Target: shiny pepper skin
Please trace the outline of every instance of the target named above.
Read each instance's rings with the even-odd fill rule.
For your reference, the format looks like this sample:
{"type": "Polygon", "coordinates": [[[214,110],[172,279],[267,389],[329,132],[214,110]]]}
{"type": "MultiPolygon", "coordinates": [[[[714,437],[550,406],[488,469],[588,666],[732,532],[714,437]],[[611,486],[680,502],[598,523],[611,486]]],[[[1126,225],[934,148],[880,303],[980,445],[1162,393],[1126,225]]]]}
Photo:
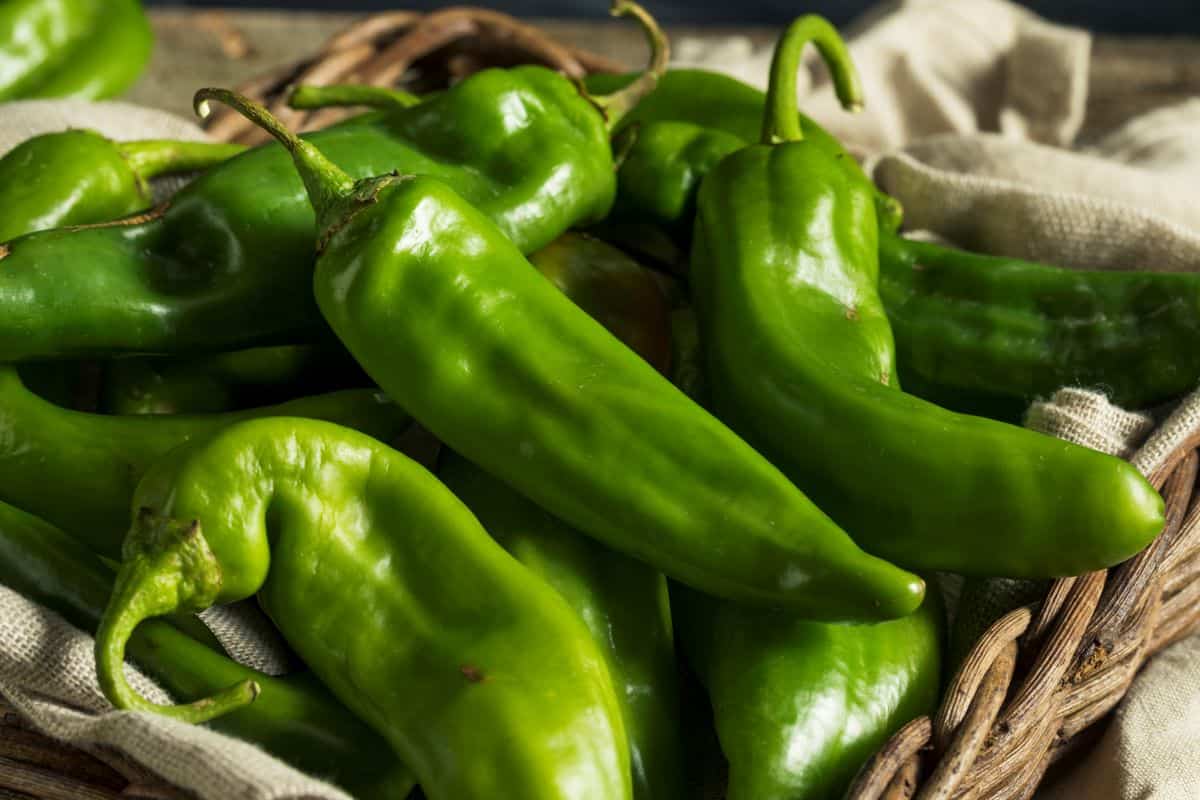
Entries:
{"type": "Polygon", "coordinates": [[[329,325],[376,383],[439,439],[577,529],[684,582],[714,594],[762,604],[783,605],[822,619],[880,619],[906,615],[920,605],[923,581],[861,551],[773,467],[722,424],[692,402],[538,274],[501,230],[443,182],[423,176],[391,176],[355,183],[307,143],[287,132],[261,107],[224,90],[200,90],[197,100],[221,99],[266,128],[292,150],[322,222],[313,292],[329,325]]]}
{"type": "Polygon", "coordinates": [[[119,94],[134,82],[147,62],[152,44],[152,32],[139,0],[5,0],[0,6],[0,101],[39,97],[75,97],[83,99],[99,99],[119,94]]]}
{"type": "MultiPolygon", "coordinates": [[[[491,536],[531,571],[548,582],[580,616],[603,654],[617,692],[628,741],[635,800],[683,800],[685,788],[677,672],[666,580],[659,571],[609,549],[573,529],[455,452],[443,450],[436,474],[471,509],[491,536]]],[[[583,234],[569,233],[530,257],[531,263],[566,296],[659,371],[668,370],[671,335],[666,300],[649,271],[613,247],[583,234]]]]}
{"type": "Polygon", "coordinates": [[[121,417],[79,412],[56,406],[26,390],[13,367],[0,368],[0,501],[11,503],[62,528],[103,556],[119,558],[122,538],[128,528],[130,499],[139,478],[153,461],[192,438],[208,435],[236,421],[265,416],[294,416],[324,419],[360,429],[385,440],[397,435],[410,423],[407,415],[380,394],[370,390],[336,392],[238,412],[154,417],[121,417]]]}
{"type": "MultiPolygon", "coordinates": [[[[255,703],[212,722],[215,729],[258,746],[300,770],[332,781],[363,800],[407,797],[415,782],[383,739],[337,702],[310,673],[301,672],[275,677],[256,672],[194,640],[168,622],[155,620],[138,627],[127,647],[134,662],[182,701],[198,700],[239,680],[255,680],[261,691],[255,703]]],[[[114,573],[75,539],[47,522],[0,502],[0,584],[56,612],[81,629],[94,634],[113,587],[114,573]]]]}
{"type": "MultiPolygon", "coordinates": [[[[702,177],[724,156],[758,140],[766,103],[765,93],[727,75],[699,69],[675,69],[667,72],[652,91],[618,124],[619,140],[627,144],[618,174],[618,192],[613,211],[614,218],[634,219],[661,226],[685,243],[691,231],[696,196],[702,177]]],[[[878,189],[840,142],[809,116],[796,112],[806,142],[842,164],[851,180],[869,189],[875,197],[880,225],[890,231],[899,227],[902,213],[899,203],[878,189]]],[[[587,82],[597,90],[611,90],[629,80],[628,76],[595,75],[587,82]]]]}
{"type": "Polygon", "coordinates": [[[0,243],[38,230],[111,221],[147,209],[153,202],[148,180],[169,172],[182,172],[208,168],[246,149],[240,145],[164,140],[117,142],[89,130],[70,130],[36,136],[24,141],[0,158],[0,243]]]}
{"type": "Polygon", "coordinates": [[[98,672],[104,692],[117,707],[154,711],[197,722],[243,707],[258,691],[250,681],[188,706],[153,706],[126,685],[122,668],[125,641],[143,619],[256,597],[287,641],[338,699],[386,738],[415,775],[430,800],[479,800],[510,797],[532,800],[622,800],[630,797],[628,747],[606,662],[576,614],[552,588],[530,573],[493,541],[468,509],[429,473],[410,459],[362,434],[320,421],[279,418],[239,422],[205,441],[179,449],[148,472],[133,499],[138,513],[125,543],[123,564],[96,638],[98,672]]]}
{"type": "Polygon", "coordinates": [[[714,410],[778,465],[866,550],[912,569],[1026,577],[1073,575],[1113,565],[1141,550],[1163,527],[1163,501],[1142,476],[1126,462],[1064,441],[986,419],[955,414],[901,392],[895,383],[893,338],[878,292],[877,220],[873,193],[853,180],[819,148],[808,147],[795,123],[795,72],[805,37],[815,36],[834,66],[841,96],[852,101],[856,92],[850,65],[835,32],[818,18],[801,18],[782,41],[774,62],[763,144],[748,147],[723,160],[702,184],[692,256],[691,284],[706,355],[714,410]]]}
{"type": "Polygon", "coordinates": [[[880,245],[880,292],[896,335],[898,367],[908,389],[957,410],[1018,415],[1037,397],[1047,397],[1062,386],[1081,386],[1106,392],[1115,404],[1128,408],[1145,408],[1176,398],[1195,388],[1200,376],[1200,279],[1190,273],[1072,270],[1020,260],[971,253],[935,244],[883,235],[880,245]]]}
{"type": "Polygon", "coordinates": [[[939,699],[944,612],[933,591],[919,611],[902,619],[863,625],[825,624],[801,620],[783,612],[745,609],[673,586],[672,607],[677,616],[680,645],[708,691],[721,748],[730,764],[727,800],[836,800],[843,797],[859,767],[901,726],[934,710],[939,699]]]}
{"type": "MultiPolygon", "coordinates": [[[[314,217],[303,186],[283,148],[266,144],[209,171],[175,195],[168,207],[141,223],[35,233],[0,245],[0,361],[14,361],[139,353],[200,353],[274,344],[294,344],[318,339],[326,331],[312,297],[314,217]]],[[[309,138],[352,175],[364,177],[399,171],[437,176],[478,206],[525,253],[543,247],[570,227],[603,217],[611,206],[616,186],[608,129],[649,88],[665,65],[666,49],[656,45],[661,36],[639,9],[637,13],[656,42],[655,61],[639,82],[607,98],[587,97],[568,78],[538,65],[484,70],[415,106],[368,116],[312,134],[309,138]]]]}
{"type": "Polygon", "coordinates": [[[615,688],[629,744],[634,800],[681,800],[685,797],[681,731],[679,727],[679,689],[666,580],[661,573],[585,537],[459,455],[444,450],[437,475],[478,518],[490,535],[520,562],[556,590],[584,622],[604,657],[615,688]]]}

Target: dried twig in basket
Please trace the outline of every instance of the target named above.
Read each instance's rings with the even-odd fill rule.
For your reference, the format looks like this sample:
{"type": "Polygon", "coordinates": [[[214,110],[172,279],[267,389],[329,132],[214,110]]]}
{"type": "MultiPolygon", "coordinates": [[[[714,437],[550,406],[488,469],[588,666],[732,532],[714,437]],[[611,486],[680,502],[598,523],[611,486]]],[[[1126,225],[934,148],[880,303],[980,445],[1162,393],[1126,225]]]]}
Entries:
{"type": "MultiPolygon", "coordinates": [[[[325,85],[349,82],[423,89],[438,88],[484,67],[529,63],[542,64],[577,78],[590,73],[620,71],[623,66],[602,56],[562,45],[537,28],[497,11],[472,7],[452,7],[424,14],[402,11],[371,16],[332,37],[316,56],[256,78],[238,87],[238,91],[261,101],[290,128],[303,131],[325,126],[346,117],[349,110],[296,111],[286,106],[286,95],[291,86],[299,84],[325,85]]],[[[209,132],[219,139],[253,144],[270,138],[238,114],[219,108],[208,122],[209,132]]]]}

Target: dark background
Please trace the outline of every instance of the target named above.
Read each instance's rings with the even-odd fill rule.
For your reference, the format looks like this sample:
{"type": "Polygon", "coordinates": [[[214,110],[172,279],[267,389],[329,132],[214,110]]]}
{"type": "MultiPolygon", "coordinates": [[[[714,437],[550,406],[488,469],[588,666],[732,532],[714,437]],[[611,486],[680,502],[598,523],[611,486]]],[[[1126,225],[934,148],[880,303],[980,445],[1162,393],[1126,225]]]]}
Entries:
{"type": "MultiPolygon", "coordinates": [[[[1200,34],[1200,0],[1026,0],[1022,3],[1050,19],[1112,33],[1147,34],[1200,34]]],[[[849,21],[873,4],[872,0],[674,0],[645,0],[644,4],[664,23],[771,25],[783,24],[799,13],[821,13],[840,25],[849,21]]],[[[219,0],[148,0],[149,5],[211,7],[273,7],[289,9],[345,11],[395,9],[400,8],[425,9],[455,4],[483,5],[523,16],[573,18],[602,18],[606,16],[607,2],[600,0],[458,0],[454,2],[438,2],[430,0],[219,0]]]]}

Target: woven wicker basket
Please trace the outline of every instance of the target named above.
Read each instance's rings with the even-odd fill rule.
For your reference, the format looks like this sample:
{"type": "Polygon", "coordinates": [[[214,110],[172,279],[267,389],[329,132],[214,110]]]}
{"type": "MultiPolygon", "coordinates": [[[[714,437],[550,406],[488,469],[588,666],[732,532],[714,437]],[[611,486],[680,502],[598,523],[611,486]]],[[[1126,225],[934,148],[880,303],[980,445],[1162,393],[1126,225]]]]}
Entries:
{"type": "MultiPolygon", "coordinates": [[[[1183,444],[1151,479],[1165,496],[1168,522],[1162,535],[1140,555],[1112,569],[1055,581],[1044,600],[1003,616],[981,637],[954,678],[935,717],[912,720],[866,763],[850,792],[851,800],[1030,798],[1051,763],[1091,742],[1095,725],[1121,700],[1134,676],[1152,654],[1200,627],[1200,504],[1195,496],[1199,436],[1183,444]]],[[[534,27],[494,11],[462,7],[429,13],[399,12],[370,16],[331,38],[317,55],[245,83],[239,90],[266,103],[293,130],[321,128],[353,112],[347,110],[295,111],[283,104],[288,88],[296,84],[366,83],[427,92],[487,66],[540,62],[577,78],[589,73],[621,71],[622,66],[601,56],[562,45],[534,27]]],[[[133,797],[180,798],[189,796],[166,785],[116,752],[102,751],[86,754],[39,737],[14,713],[0,706],[0,798],[8,790],[44,800],[133,797]]],[[[233,112],[219,108],[208,123],[211,134],[226,140],[257,144],[266,136],[233,112]]]]}

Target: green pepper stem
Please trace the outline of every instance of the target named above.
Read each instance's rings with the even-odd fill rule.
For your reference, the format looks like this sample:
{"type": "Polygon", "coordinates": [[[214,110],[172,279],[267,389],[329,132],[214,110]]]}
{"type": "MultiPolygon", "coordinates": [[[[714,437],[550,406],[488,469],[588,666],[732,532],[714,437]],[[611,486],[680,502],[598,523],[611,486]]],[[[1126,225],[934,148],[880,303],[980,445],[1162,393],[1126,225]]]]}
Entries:
{"type": "Polygon", "coordinates": [[[201,170],[222,162],[244,151],[245,145],[224,143],[163,140],[142,140],[118,143],[118,149],[139,179],[146,180],[167,173],[201,170]]]}
{"type": "Polygon", "coordinates": [[[185,705],[159,705],[146,700],[128,682],[124,672],[126,645],[137,625],[147,619],[183,611],[195,611],[211,605],[219,590],[220,570],[197,523],[183,524],[143,511],[131,529],[126,543],[127,557],[117,576],[113,591],[96,632],[95,649],[97,675],[102,692],[116,708],[151,712],[196,724],[227,714],[252,702],[259,693],[259,685],[251,680],[241,681],[209,697],[185,705]]]}
{"type": "Polygon", "coordinates": [[[418,104],[422,101],[419,96],[400,90],[385,87],[356,84],[340,84],[327,86],[301,85],[294,88],[287,101],[290,108],[301,110],[314,110],[328,107],[351,106],[364,106],[374,108],[407,108],[418,104]]]}
{"type": "Polygon", "coordinates": [[[277,139],[291,154],[317,215],[320,229],[324,230],[330,221],[329,217],[353,194],[355,182],[350,176],[326,157],[314,146],[289,130],[263,106],[236,92],[218,88],[203,88],[196,92],[194,99],[195,112],[204,119],[210,112],[210,100],[216,100],[230,107],[277,139]]]}
{"type": "Polygon", "coordinates": [[[670,55],[670,47],[666,36],[654,18],[641,6],[631,0],[613,0],[610,10],[611,15],[615,17],[632,16],[637,20],[646,36],[650,49],[650,59],[647,67],[632,83],[611,94],[592,97],[593,101],[605,115],[607,127],[611,131],[647,95],[654,90],[658,81],[666,71],[670,55]]]}
{"type": "Polygon", "coordinates": [[[852,112],[861,110],[863,104],[862,89],[857,71],[844,42],[834,27],[824,18],[814,15],[805,15],[794,20],[781,36],[773,55],[762,136],[762,141],[767,144],[803,140],[803,133],[800,125],[797,92],[797,77],[804,48],[810,41],[815,45],[829,68],[838,98],[844,108],[852,112]]]}

